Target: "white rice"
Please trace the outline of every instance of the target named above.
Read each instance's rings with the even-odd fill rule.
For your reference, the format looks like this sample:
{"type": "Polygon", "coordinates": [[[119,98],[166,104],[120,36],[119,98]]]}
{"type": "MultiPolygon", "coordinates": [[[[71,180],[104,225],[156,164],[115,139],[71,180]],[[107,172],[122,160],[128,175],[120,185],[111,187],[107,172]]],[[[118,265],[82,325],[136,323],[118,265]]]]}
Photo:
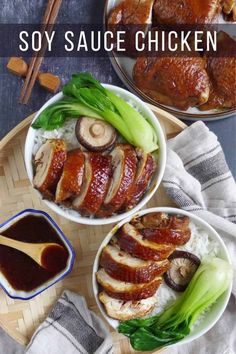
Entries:
{"type": "MultiPolygon", "coordinates": [[[[199,257],[201,261],[207,256],[212,257],[217,256],[219,252],[219,243],[211,238],[205,229],[198,227],[195,223],[191,222],[189,226],[191,231],[191,235],[190,239],[184,246],[178,247],[178,250],[182,250],[190,252],[199,257]]],[[[170,288],[163,282],[157,291],[156,295],[157,297],[157,304],[155,308],[152,313],[147,316],[148,317],[152,316],[162,311],[169,305],[175,301],[180,295],[181,293],[176,292],[170,288]]],[[[198,320],[202,320],[203,316],[198,320]]],[[[198,325],[199,321],[195,324],[198,325]]]]}
{"type": "Polygon", "coordinates": [[[80,146],[76,137],[75,132],[75,127],[77,120],[78,119],[71,119],[67,121],[66,121],[62,128],[51,130],[53,131],[46,131],[42,129],[37,129],[35,132],[35,138],[33,150],[33,155],[35,155],[41,145],[45,143],[47,139],[59,139],[63,138],[65,141],[69,150],[76,148],[80,146]]]}

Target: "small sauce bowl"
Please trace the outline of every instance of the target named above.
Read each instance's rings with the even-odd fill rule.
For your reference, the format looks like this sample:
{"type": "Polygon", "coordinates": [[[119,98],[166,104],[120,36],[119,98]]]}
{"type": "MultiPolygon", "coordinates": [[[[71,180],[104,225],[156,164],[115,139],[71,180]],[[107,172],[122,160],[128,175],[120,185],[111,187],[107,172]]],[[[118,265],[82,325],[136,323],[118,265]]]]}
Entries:
{"type": "MultiPolygon", "coordinates": [[[[8,279],[6,274],[4,274],[0,269],[0,285],[9,297],[16,299],[28,300],[36,296],[48,288],[64,278],[72,269],[75,257],[75,253],[69,241],[56,223],[46,212],[38,210],[30,209],[25,209],[12,217],[0,225],[0,234],[4,234],[7,230],[15,225],[21,220],[27,217],[31,216],[43,218],[49,224],[50,228],[53,232],[58,238],[58,243],[62,245],[66,249],[68,253],[68,258],[65,267],[61,271],[57,273],[52,275],[49,279],[36,286],[31,290],[23,290],[15,289],[8,279]]],[[[34,242],[32,241],[26,241],[29,242],[34,242]]],[[[27,277],[27,274],[24,275],[27,277]]]]}

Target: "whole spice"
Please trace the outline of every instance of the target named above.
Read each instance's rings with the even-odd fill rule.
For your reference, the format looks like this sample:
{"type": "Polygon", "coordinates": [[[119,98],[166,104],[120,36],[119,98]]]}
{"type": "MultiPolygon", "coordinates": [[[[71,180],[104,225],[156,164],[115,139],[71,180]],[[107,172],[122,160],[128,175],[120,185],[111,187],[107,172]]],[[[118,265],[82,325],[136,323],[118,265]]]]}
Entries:
{"type": "MultiPolygon", "coordinates": [[[[43,73],[39,72],[37,79],[40,85],[41,86],[50,92],[55,93],[57,92],[61,84],[61,81],[59,77],[50,73],[43,73]]],[[[7,67],[8,70],[15,75],[22,77],[26,77],[28,69],[28,65],[22,58],[12,57],[11,57],[8,62],[7,67]]]]}

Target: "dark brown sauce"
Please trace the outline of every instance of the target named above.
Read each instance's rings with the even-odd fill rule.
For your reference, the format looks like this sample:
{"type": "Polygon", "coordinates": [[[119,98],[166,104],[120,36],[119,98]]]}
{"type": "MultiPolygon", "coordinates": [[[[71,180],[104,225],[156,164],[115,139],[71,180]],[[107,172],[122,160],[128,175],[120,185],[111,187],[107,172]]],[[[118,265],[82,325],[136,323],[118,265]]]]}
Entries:
{"type": "Polygon", "coordinates": [[[68,257],[68,253],[66,249],[65,248],[60,246],[53,245],[48,247],[43,251],[41,258],[41,263],[44,268],[51,272],[59,272],[63,270],[66,266],[67,261],[68,257]]]}
{"type": "Polygon", "coordinates": [[[55,230],[45,218],[41,216],[27,215],[12,225],[7,229],[1,232],[1,234],[15,240],[32,243],[36,243],[53,242],[63,246],[63,252],[61,253],[61,257],[56,256],[54,248],[47,252],[47,259],[51,259],[50,263],[53,267],[53,271],[50,271],[39,266],[35,261],[25,254],[9,247],[0,245],[0,270],[5,276],[13,288],[17,290],[30,291],[52,278],[60,271],[65,268],[69,254],[63,243],[55,230]],[[57,257],[52,262],[53,254],[57,257]]]}

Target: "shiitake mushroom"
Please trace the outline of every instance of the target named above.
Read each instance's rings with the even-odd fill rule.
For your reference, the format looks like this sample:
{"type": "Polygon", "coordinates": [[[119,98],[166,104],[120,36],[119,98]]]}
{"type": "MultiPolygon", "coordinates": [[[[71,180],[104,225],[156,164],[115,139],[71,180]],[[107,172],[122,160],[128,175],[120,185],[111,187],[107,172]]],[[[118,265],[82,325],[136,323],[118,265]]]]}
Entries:
{"type": "Polygon", "coordinates": [[[82,117],[76,122],[75,133],[77,138],[80,144],[89,151],[100,152],[104,151],[111,148],[115,145],[118,135],[116,130],[113,127],[113,126],[107,123],[102,120],[86,117],[82,117]]]}
{"type": "Polygon", "coordinates": [[[201,262],[199,258],[195,255],[189,252],[176,250],[172,253],[168,259],[171,263],[171,267],[164,275],[164,279],[167,285],[174,290],[178,292],[182,292],[186,289],[194,274],[199,266],[201,262]]]}

